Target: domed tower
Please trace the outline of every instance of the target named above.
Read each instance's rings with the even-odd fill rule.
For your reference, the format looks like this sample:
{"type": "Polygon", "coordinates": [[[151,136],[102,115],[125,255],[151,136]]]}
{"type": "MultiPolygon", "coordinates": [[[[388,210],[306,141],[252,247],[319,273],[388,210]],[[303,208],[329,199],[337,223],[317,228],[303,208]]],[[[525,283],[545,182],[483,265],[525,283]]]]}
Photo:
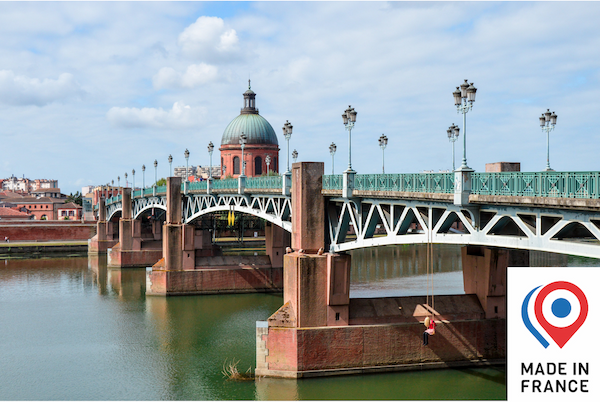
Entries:
{"type": "Polygon", "coordinates": [[[236,179],[242,172],[242,153],[240,141],[240,137],[243,133],[246,137],[243,157],[246,163],[245,174],[248,177],[260,176],[267,173],[266,156],[270,157],[269,171],[278,173],[278,154],[279,150],[277,137],[270,123],[260,115],[258,110],[255,106],[255,92],[251,91],[250,79],[248,89],[243,95],[244,99],[244,105],[239,116],[230,122],[223,133],[220,150],[221,154],[221,177],[232,176],[236,179]]]}

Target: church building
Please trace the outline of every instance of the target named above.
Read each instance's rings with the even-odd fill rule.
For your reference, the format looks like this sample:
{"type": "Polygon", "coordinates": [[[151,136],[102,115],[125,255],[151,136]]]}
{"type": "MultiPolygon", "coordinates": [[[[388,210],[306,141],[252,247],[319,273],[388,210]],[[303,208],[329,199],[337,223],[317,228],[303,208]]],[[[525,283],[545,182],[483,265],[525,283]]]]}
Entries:
{"type": "Polygon", "coordinates": [[[267,155],[270,159],[268,171],[278,173],[279,149],[277,137],[270,123],[260,115],[255,103],[256,92],[251,91],[250,79],[248,89],[243,95],[244,105],[239,116],[231,121],[223,133],[220,150],[221,154],[221,178],[230,177],[237,178],[242,172],[242,151],[240,140],[242,133],[246,136],[246,142],[244,148],[245,174],[248,178],[267,174],[267,155]]]}

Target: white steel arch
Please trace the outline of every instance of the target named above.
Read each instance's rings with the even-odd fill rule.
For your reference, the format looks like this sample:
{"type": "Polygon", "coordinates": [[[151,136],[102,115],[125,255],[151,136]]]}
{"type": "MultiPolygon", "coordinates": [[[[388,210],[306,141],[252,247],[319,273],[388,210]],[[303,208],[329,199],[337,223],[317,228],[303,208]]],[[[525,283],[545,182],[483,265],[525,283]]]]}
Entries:
{"type": "Polygon", "coordinates": [[[600,258],[600,211],[590,211],[529,207],[525,206],[474,205],[463,207],[448,203],[431,201],[380,199],[375,198],[355,199],[331,198],[327,208],[327,230],[330,240],[330,251],[337,252],[360,248],[400,244],[436,243],[486,246],[533,250],[600,258]]]}

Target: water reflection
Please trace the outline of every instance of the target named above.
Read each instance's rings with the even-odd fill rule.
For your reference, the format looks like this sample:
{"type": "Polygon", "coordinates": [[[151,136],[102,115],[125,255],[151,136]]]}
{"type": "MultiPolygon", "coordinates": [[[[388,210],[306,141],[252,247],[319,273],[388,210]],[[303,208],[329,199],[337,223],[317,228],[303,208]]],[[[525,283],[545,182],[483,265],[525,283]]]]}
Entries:
{"type": "Polygon", "coordinates": [[[388,246],[355,250],[351,252],[352,257],[350,298],[389,297],[427,295],[428,282],[433,278],[433,283],[435,294],[464,294],[460,246],[433,244],[430,256],[433,276],[427,277],[427,267],[428,261],[426,245],[410,245],[388,246]]]}

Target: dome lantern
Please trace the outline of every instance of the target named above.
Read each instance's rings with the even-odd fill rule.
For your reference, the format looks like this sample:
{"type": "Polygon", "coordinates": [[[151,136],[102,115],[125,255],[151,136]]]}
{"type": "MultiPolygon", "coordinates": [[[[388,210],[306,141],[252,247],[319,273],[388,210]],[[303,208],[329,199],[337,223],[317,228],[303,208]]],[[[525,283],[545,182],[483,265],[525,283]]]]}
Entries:
{"type": "Polygon", "coordinates": [[[241,110],[241,114],[258,114],[258,109],[256,109],[255,104],[255,99],[256,93],[251,90],[251,86],[250,79],[248,81],[248,90],[243,94],[244,100],[244,106],[241,110]]]}

